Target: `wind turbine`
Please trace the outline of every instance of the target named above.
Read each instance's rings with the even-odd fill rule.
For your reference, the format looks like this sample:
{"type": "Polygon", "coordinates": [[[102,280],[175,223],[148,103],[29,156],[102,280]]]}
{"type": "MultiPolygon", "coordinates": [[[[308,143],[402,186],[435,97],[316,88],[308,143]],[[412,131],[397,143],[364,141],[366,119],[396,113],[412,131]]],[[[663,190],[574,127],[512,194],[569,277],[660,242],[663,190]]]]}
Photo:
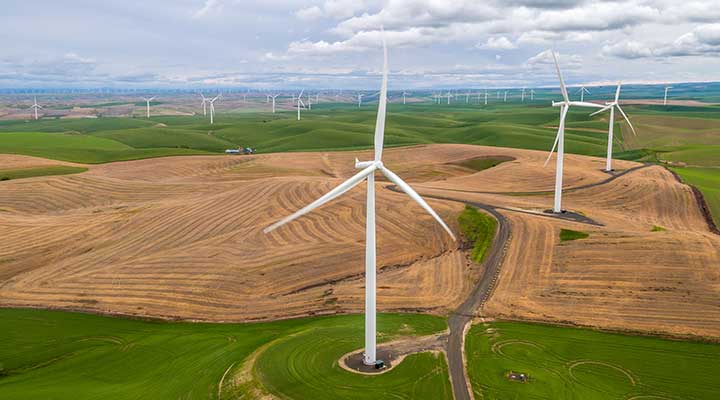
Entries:
{"type": "Polygon", "coordinates": [[[601,105],[590,103],[574,101],[570,101],[567,91],[560,69],[556,54],[553,50],[552,53],[558,76],[563,99],[561,102],[553,102],[552,107],[561,107],[560,120],[558,130],[553,146],[547,159],[544,166],[546,166],[557,146],[556,176],[555,187],[553,213],[562,213],[561,203],[562,193],[563,164],[564,158],[564,140],[565,120],[570,106],[590,107],[599,108],[604,108],[601,105]]]}
{"type": "Polygon", "coordinates": [[[406,95],[408,94],[410,93],[408,93],[404,91],[403,90],[402,96],[403,94],[403,105],[407,104],[406,103],[406,95]]]}
{"type": "Polygon", "coordinates": [[[532,101],[534,100],[534,96],[535,92],[532,88],[530,91],[530,100],[532,101]]]}
{"type": "Polygon", "coordinates": [[[504,102],[508,101],[507,100],[507,95],[508,91],[504,91],[503,103],[504,102]]]}
{"type": "Polygon", "coordinates": [[[33,110],[34,108],[34,119],[37,120],[39,119],[38,113],[38,109],[43,109],[43,107],[39,105],[38,105],[36,97],[34,97],[34,103],[31,107],[33,110]]]}
{"type": "Polygon", "coordinates": [[[278,94],[275,95],[271,95],[270,97],[272,100],[272,113],[275,113],[276,107],[276,98],[280,95],[278,94]]]}
{"type": "Polygon", "coordinates": [[[214,117],[215,111],[214,106],[214,102],[220,98],[222,94],[218,94],[217,96],[209,100],[210,106],[210,123],[211,125],[214,124],[214,117]]]}
{"type": "Polygon", "coordinates": [[[521,101],[524,102],[525,96],[525,94],[526,88],[522,88],[521,101]]]}
{"type": "Polygon", "coordinates": [[[207,115],[206,104],[209,100],[208,98],[207,98],[201,93],[202,100],[203,114],[205,116],[207,115]]]}
{"type": "Polygon", "coordinates": [[[667,86],[665,87],[664,96],[664,101],[663,105],[666,106],[667,104],[667,98],[669,89],[673,88],[671,87],[673,86],[667,86]]]}
{"type": "Polygon", "coordinates": [[[451,98],[454,97],[450,91],[449,90],[446,96],[447,96],[447,104],[449,105],[451,101],[451,98]]]}
{"type": "Polygon", "coordinates": [[[302,106],[303,110],[305,107],[305,105],[301,99],[302,96],[304,92],[304,88],[300,93],[297,98],[297,120],[300,121],[301,117],[300,112],[302,106]]]}
{"type": "Polygon", "coordinates": [[[584,100],[584,95],[585,93],[590,94],[589,90],[588,90],[583,86],[581,86],[577,92],[575,92],[580,94],[580,101],[583,102],[584,100]]]}
{"type": "Polygon", "coordinates": [[[362,97],[365,95],[363,94],[359,94],[357,95],[358,101],[358,108],[360,108],[362,103],[362,97]]]}
{"type": "Polygon", "coordinates": [[[393,172],[384,166],[381,158],[382,154],[386,112],[387,98],[388,65],[387,48],[383,37],[384,63],[382,83],[375,130],[374,145],[374,159],[370,161],[355,161],[355,167],[362,170],[321,197],[303,208],[264,229],[265,233],[271,232],[279,227],[304,215],[338,197],[367,179],[365,280],[365,344],[363,362],[367,365],[376,365],[376,228],[375,219],[375,188],[374,184],[375,172],[379,170],[383,175],[416,202],[438,222],[448,233],[455,240],[453,233],[435,212],[412,188],[393,172]]]}
{"type": "Polygon", "coordinates": [[[466,94],[466,104],[470,103],[469,102],[469,98],[470,94],[468,91],[466,94]]]}
{"type": "Polygon", "coordinates": [[[154,96],[150,98],[142,98],[146,101],[147,109],[147,118],[150,118],[150,102],[156,97],[154,96]]]}
{"type": "Polygon", "coordinates": [[[614,118],[614,112],[616,108],[622,115],[627,122],[635,136],[637,136],[635,131],[629,119],[622,109],[619,104],[619,97],[621,89],[621,82],[619,82],[616,91],[615,100],[611,102],[607,102],[605,107],[589,115],[593,116],[610,109],[609,127],[608,132],[608,141],[606,165],[605,171],[608,172],[612,171],[612,152],[613,140],[614,118]]]}

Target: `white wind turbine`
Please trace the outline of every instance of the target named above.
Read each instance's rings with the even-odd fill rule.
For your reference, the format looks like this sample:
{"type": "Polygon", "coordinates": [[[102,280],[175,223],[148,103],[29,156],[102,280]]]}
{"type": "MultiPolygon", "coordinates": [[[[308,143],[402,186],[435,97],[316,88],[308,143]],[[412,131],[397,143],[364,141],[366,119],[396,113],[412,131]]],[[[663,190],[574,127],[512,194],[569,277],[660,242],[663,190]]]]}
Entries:
{"type": "Polygon", "coordinates": [[[484,105],[487,105],[488,103],[488,92],[489,91],[485,90],[484,103],[484,105]]]}
{"type": "Polygon", "coordinates": [[[521,101],[524,102],[525,96],[525,94],[526,88],[522,88],[521,101]]]}
{"type": "Polygon", "coordinates": [[[297,98],[297,120],[300,121],[301,119],[301,112],[300,114],[301,106],[304,110],[305,106],[305,105],[301,99],[304,92],[304,88],[300,93],[297,98]]]}
{"type": "Polygon", "coordinates": [[[637,135],[628,117],[619,105],[619,97],[621,89],[621,82],[619,82],[616,91],[615,100],[611,102],[607,102],[605,107],[589,115],[593,116],[607,110],[610,110],[607,153],[606,166],[605,171],[608,172],[612,171],[612,151],[613,141],[614,119],[614,112],[616,108],[622,115],[628,124],[635,136],[637,135]]]}
{"type": "Polygon", "coordinates": [[[154,96],[150,98],[143,98],[146,102],[146,110],[147,118],[150,118],[150,103],[154,98],[155,100],[155,96],[154,96]]]}
{"type": "Polygon", "coordinates": [[[590,107],[599,108],[604,108],[601,105],[590,103],[574,101],[570,101],[564,81],[561,74],[558,61],[554,51],[552,53],[558,76],[563,99],[561,102],[553,102],[552,107],[561,107],[560,120],[558,130],[553,146],[544,166],[548,163],[557,145],[556,178],[555,187],[553,213],[562,213],[561,203],[562,193],[563,164],[564,158],[564,142],[565,120],[570,106],[590,107]]]}
{"type": "Polygon", "coordinates": [[[31,107],[34,111],[34,119],[37,120],[39,119],[38,113],[38,109],[43,109],[43,107],[38,104],[37,101],[36,97],[34,97],[34,103],[31,107]]]}
{"type": "Polygon", "coordinates": [[[210,123],[211,125],[214,124],[214,117],[215,113],[214,102],[220,98],[222,94],[218,94],[217,96],[209,100],[210,108],[210,123]]]}
{"type": "Polygon", "coordinates": [[[507,95],[508,91],[504,91],[503,103],[504,102],[508,101],[507,100],[507,95]]]}
{"type": "Polygon", "coordinates": [[[583,86],[581,86],[577,92],[575,92],[580,94],[580,101],[583,102],[584,100],[584,94],[590,94],[590,91],[588,90],[583,86]]]}
{"type": "Polygon", "coordinates": [[[374,184],[375,172],[379,170],[388,179],[415,201],[427,212],[455,239],[453,233],[429,205],[406,183],[399,177],[383,165],[381,158],[382,154],[386,112],[387,98],[388,68],[387,47],[383,39],[384,61],[382,84],[375,130],[374,145],[374,160],[361,162],[356,159],[355,167],[362,170],[321,197],[293,214],[266,228],[263,232],[267,233],[314,210],[345,193],[367,179],[366,244],[365,269],[365,344],[363,361],[367,365],[373,365],[377,362],[376,357],[376,235],[375,212],[375,188],[374,184]]]}
{"type": "Polygon", "coordinates": [[[276,111],[276,98],[280,95],[278,94],[274,95],[271,95],[270,97],[272,100],[272,113],[275,113],[276,111]]]}
{"type": "Polygon", "coordinates": [[[454,97],[450,91],[449,90],[446,96],[447,96],[447,104],[449,105],[451,101],[452,100],[450,99],[454,97]]]}
{"type": "Polygon", "coordinates": [[[403,105],[407,104],[406,103],[406,95],[408,94],[410,93],[408,93],[404,91],[403,90],[402,96],[403,94],[403,105]]]}
{"type": "Polygon", "coordinates": [[[532,88],[530,91],[530,100],[532,101],[534,100],[534,96],[535,92],[532,88]]]}
{"type": "Polygon", "coordinates": [[[470,103],[469,102],[470,93],[468,91],[466,94],[466,104],[470,103]]]}
{"type": "Polygon", "coordinates": [[[362,99],[364,95],[365,94],[359,94],[357,95],[358,101],[358,108],[360,108],[362,104],[362,99]]]}
{"type": "Polygon", "coordinates": [[[206,98],[201,92],[202,101],[203,113],[204,116],[207,116],[207,112],[206,105],[209,100],[210,99],[206,98]]]}
{"type": "Polygon", "coordinates": [[[671,87],[673,86],[667,86],[665,87],[664,96],[664,100],[663,105],[666,106],[667,104],[667,98],[669,89],[673,88],[671,87]]]}

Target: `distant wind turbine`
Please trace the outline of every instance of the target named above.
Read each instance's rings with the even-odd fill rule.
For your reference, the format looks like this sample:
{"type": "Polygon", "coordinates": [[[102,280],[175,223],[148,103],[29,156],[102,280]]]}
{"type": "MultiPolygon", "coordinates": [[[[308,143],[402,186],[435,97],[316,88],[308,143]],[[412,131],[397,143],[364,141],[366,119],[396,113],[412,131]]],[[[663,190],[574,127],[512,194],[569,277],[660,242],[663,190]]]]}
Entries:
{"type": "Polygon", "coordinates": [[[362,170],[321,197],[303,208],[264,229],[265,234],[300,217],[325,204],[345,193],[367,179],[366,228],[365,277],[365,343],[363,361],[365,365],[376,365],[376,295],[376,235],[375,174],[378,170],[390,181],[417,203],[436,220],[455,241],[455,237],[449,228],[430,206],[403,180],[383,164],[382,158],[387,100],[388,68],[387,48],[383,39],[384,57],[384,63],[382,83],[375,129],[374,144],[374,159],[370,161],[355,161],[355,167],[362,170]]]}
{"type": "Polygon", "coordinates": [[[404,91],[403,90],[402,96],[403,94],[403,105],[407,104],[406,103],[406,95],[408,94],[410,93],[408,93],[404,91]]]}
{"type": "Polygon", "coordinates": [[[272,100],[272,113],[275,113],[276,111],[276,98],[280,95],[278,94],[274,95],[271,95],[270,97],[272,100]]]}
{"type": "Polygon", "coordinates": [[[532,101],[534,100],[534,96],[535,92],[532,88],[530,91],[530,100],[532,101]]]}
{"type": "Polygon", "coordinates": [[[580,101],[583,102],[584,100],[584,94],[590,94],[589,90],[588,90],[583,86],[581,86],[577,92],[575,92],[580,94],[580,101]]]}
{"type": "Polygon", "coordinates": [[[526,88],[522,88],[521,99],[522,102],[524,102],[525,98],[525,94],[526,88]]]}
{"type": "Polygon", "coordinates": [[[504,102],[508,101],[507,100],[507,95],[508,91],[504,91],[503,103],[504,102]]]}
{"type": "Polygon", "coordinates": [[[619,99],[621,88],[621,82],[619,82],[616,91],[615,100],[611,102],[607,102],[605,107],[589,115],[592,116],[610,110],[608,134],[608,139],[607,154],[605,171],[608,172],[612,171],[612,157],[613,143],[614,115],[615,108],[619,111],[627,122],[634,135],[637,136],[635,131],[628,117],[619,105],[619,99]]]}
{"type": "Polygon", "coordinates": [[[603,108],[603,106],[597,104],[573,101],[570,101],[567,91],[560,69],[556,54],[553,50],[552,53],[558,76],[563,99],[561,102],[553,102],[552,106],[561,108],[560,118],[558,130],[553,146],[547,159],[544,166],[548,163],[557,145],[556,177],[553,213],[562,213],[561,203],[562,193],[563,166],[564,156],[564,140],[565,122],[568,110],[572,106],[603,108]]]}
{"type": "Polygon", "coordinates": [[[38,109],[43,109],[43,107],[38,104],[37,101],[36,97],[34,97],[34,103],[31,107],[34,111],[34,119],[37,120],[39,119],[38,113],[38,109]]]}
{"type": "Polygon", "coordinates": [[[207,114],[206,105],[209,100],[208,98],[207,98],[201,93],[202,100],[203,114],[205,117],[207,114]]]}
{"type": "Polygon", "coordinates": [[[154,96],[150,98],[142,98],[146,101],[147,109],[146,107],[147,114],[147,118],[150,118],[150,103],[154,98],[155,100],[155,96],[154,96]]]}
{"type": "Polygon", "coordinates": [[[217,96],[209,100],[210,108],[210,123],[211,125],[214,124],[214,117],[215,113],[214,102],[220,98],[222,94],[218,94],[217,96]]]}
{"type": "Polygon", "coordinates": [[[363,94],[359,94],[357,95],[358,101],[358,108],[360,108],[362,104],[362,97],[365,95],[363,94]]]}
{"type": "Polygon", "coordinates": [[[297,120],[300,121],[301,119],[301,106],[304,110],[305,106],[305,105],[301,99],[304,92],[304,88],[300,93],[297,98],[297,120]]]}
{"type": "Polygon", "coordinates": [[[484,101],[484,105],[487,105],[488,103],[488,92],[489,91],[485,90],[484,101]]]}
{"type": "Polygon", "coordinates": [[[663,105],[666,106],[667,104],[668,91],[673,87],[671,86],[667,86],[665,87],[664,96],[664,101],[663,105]]]}

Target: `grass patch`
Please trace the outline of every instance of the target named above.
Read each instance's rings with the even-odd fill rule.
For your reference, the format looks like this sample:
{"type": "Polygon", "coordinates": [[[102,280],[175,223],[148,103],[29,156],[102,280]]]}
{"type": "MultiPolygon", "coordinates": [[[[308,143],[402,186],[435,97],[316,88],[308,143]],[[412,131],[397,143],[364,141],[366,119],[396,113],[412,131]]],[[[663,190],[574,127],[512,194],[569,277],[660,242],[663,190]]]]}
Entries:
{"type": "Polygon", "coordinates": [[[569,241],[583,239],[589,237],[589,234],[585,232],[576,231],[567,229],[561,229],[560,234],[560,240],[563,241],[569,241]]]}
{"type": "Polygon", "coordinates": [[[496,166],[504,162],[511,161],[515,159],[511,157],[504,157],[500,156],[498,157],[481,157],[465,160],[459,162],[453,163],[456,165],[471,169],[477,171],[482,171],[496,166]]]}
{"type": "MultiPolygon", "coordinates": [[[[382,377],[361,377],[339,369],[333,362],[345,352],[361,347],[363,339],[363,315],[295,319],[270,323],[222,324],[146,321],[56,311],[0,309],[0,361],[3,375],[0,379],[0,399],[171,399],[216,399],[221,378],[231,365],[238,365],[259,347],[273,342],[259,360],[258,373],[274,392],[293,399],[305,399],[307,394],[322,392],[317,398],[370,398],[366,393],[378,393],[383,390],[393,398],[450,399],[448,378],[444,361],[425,354],[410,359],[382,377]],[[312,385],[326,384],[319,388],[312,385]]],[[[379,314],[378,321],[380,340],[387,340],[399,335],[423,335],[444,330],[447,326],[444,318],[411,314],[379,314]]],[[[227,392],[241,399],[247,387],[228,387],[227,392]]]]}
{"type": "Polygon", "coordinates": [[[480,263],[484,260],[486,254],[493,241],[497,228],[497,221],[489,215],[479,211],[475,208],[466,205],[465,209],[460,215],[458,219],[461,232],[472,244],[472,248],[471,257],[475,262],[480,263]]]}
{"type": "Polygon", "coordinates": [[[470,330],[466,340],[466,351],[468,362],[468,373],[477,399],[575,399],[592,400],[641,398],[676,399],[717,399],[717,385],[716,368],[720,360],[720,345],[599,332],[594,330],[513,322],[498,321],[492,323],[475,325],[470,330]],[[529,374],[529,381],[524,383],[508,380],[505,375],[508,370],[529,374]]]}
{"type": "Polygon", "coordinates": [[[651,232],[657,232],[666,231],[666,229],[665,228],[660,226],[654,225],[652,229],[651,228],[651,232]]]}
{"type": "Polygon", "coordinates": [[[12,169],[0,169],[0,181],[19,179],[41,176],[63,175],[79,173],[87,171],[87,168],[70,166],[49,166],[45,167],[36,167],[12,169]]]}

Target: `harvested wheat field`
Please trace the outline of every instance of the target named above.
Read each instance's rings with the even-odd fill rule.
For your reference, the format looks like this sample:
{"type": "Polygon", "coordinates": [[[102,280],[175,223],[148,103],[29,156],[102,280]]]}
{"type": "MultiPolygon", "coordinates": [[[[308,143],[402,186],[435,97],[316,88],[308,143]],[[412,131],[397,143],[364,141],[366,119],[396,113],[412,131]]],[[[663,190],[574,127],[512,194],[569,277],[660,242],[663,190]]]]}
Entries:
{"type": "MultiPolygon", "coordinates": [[[[315,199],[353,173],[353,158],[368,159],[370,152],[336,152],[332,153],[281,153],[248,157],[202,156],[161,158],[90,166],[87,173],[4,182],[0,197],[0,305],[6,306],[55,307],[101,312],[218,321],[245,321],[353,311],[363,310],[364,226],[364,189],[362,185],[335,202],[265,236],[261,229],[315,199]]],[[[601,158],[567,155],[565,186],[586,188],[566,192],[565,207],[583,213],[603,226],[570,222],[526,212],[547,209],[552,201],[551,195],[526,193],[552,190],[554,167],[542,168],[546,152],[465,145],[432,145],[385,150],[385,163],[422,193],[493,205],[510,221],[511,237],[494,293],[483,309],[485,315],[558,321],[613,328],[720,337],[720,237],[709,233],[691,191],[658,166],[635,169],[607,183],[601,158]],[[498,166],[479,172],[459,165],[463,160],[495,156],[512,158],[498,166]],[[589,232],[589,239],[559,243],[560,228],[589,232]],[[655,224],[667,230],[650,232],[655,224]]],[[[422,210],[404,195],[378,189],[378,307],[383,311],[404,310],[446,313],[463,301],[483,272],[422,210]]],[[[463,203],[432,199],[428,201],[454,230],[463,203]]],[[[617,162],[619,171],[639,167],[639,163],[617,162]]]]}

